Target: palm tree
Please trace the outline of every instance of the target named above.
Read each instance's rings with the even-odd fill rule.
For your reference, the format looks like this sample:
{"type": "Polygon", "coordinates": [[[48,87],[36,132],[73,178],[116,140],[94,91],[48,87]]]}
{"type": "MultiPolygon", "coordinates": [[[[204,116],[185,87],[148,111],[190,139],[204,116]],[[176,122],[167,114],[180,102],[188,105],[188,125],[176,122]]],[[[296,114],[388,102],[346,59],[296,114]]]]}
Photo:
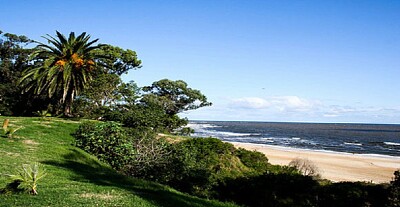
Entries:
{"type": "Polygon", "coordinates": [[[92,46],[99,40],[97,39],[89,41],[91,35],[88,35],[84,32],[75,38],[74,32],[70,32],[68,40],[64,35],[57,31],[56,30],[57,38],[48,35],[43,37],[47,40],[49,44],[45,44],[38,42],[37,51],[33,55],[36,65],[26,71],[20,81],[20,82],[24,87],[24,92],[31,91],[37,95],[47,92],[47,96],[50,98],[56,98],[59,103],[63,106],[64,115],[69,116],[71,115],[71,107],[75,97],[86,85],[92,77],[92,73],[95,67],[95,55],[92,51],[100,47],[100,45],[92,46]]]}

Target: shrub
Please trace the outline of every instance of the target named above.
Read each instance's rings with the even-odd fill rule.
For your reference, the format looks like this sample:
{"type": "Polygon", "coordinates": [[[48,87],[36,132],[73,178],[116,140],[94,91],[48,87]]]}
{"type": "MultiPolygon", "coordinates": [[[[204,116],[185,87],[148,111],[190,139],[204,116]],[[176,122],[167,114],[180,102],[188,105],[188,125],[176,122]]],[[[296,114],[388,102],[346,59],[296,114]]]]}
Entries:
{"type": "Polygon", "coordinates": [[[180,128],[174,132],[174,134],[182,136],[189,136],[195,132],[195,130],[189,127],[183,127],[181,128],[180,128]]]}
{"type": "Polygon", "coordinates": [[[184,118],[181,118],[177,115],[170,115],[166,114],[162,108],[154,106],[136,105],[127,108],[120,108],[113,110],[109,111],[103,115],[104,120],[121,122],[124,127],[135,128],[150,128],[158,132],[172,132],[176,129],[187,124],[188,120],[184,118]]]}
{"type": "Polygon", "coordinates": [[[218,186],[219,200],[232,201],[241,205],[258,207],[259,206],[316,206],[315,193],[318,186],[318,183],[310,177],[305,176],[298,174],[291,174],[281,173],[277,174],[273,173],[265,173],[261,175],[242,177],[227,180],[225,184],[218,186]]]}
{"type": "Polygon", "coordinates": [[[385,185],[378,185],[370,183],[358,182],[341,182],[339,183],[333,183],[329,185],[325,186],[321,186],[318,192],[318,205],[321,206],[331,207],[342,206],[352,206],[356,207],[373,206],[384,206],[386,202],[387,198],[387,191],[385,185]]]}
{"type": "Polygon", "coordinates": [[[235,151],[236,156],[238,156],[241,162],[246,166],[252,169],[256,172],[260,174],[262,174],[267,171],[269,166],[268,159],[264,154],[260,152],[247,150],[243,148],[240,148],[235,151]]]}
{"type": "Polygon", "coordinates": [[[289,166],[294,168],[298,170],[301,173],[306,176],[319,176],[317,166],[311,161],[307,159],[300,158],[296,158],[290,162],[289,165],[289,166]]]}
{"type": "Polygon", "coordinates": [[[3,123],[2,129],[3,133],[4,138],[5,137],[12,138],[14,137],[14,133],[20,129],[23,128],[22,126],[18,127],[10,127],[9,124],[9,119],[5,119],[3,123]]]}
{"type": "Polygon", "coordinates": [[[400,170],[398,170],[394,172],[394,177],[392,181],[390,182],[389,193],[388,202],[389,202],[388,206],[399,207],[400,205],[400,170]]]}
{"type": "Polygon", "coordinates": [[[17,173],[13,175],[9,175],[10,177],[13,181],[8,185],[7,186],[5,190],[10,190],[14,192],[17,192],[18,187],[22,186],[21,187],[26,190],[31,194],[33,195],[37,195],[38,193],[37,189],[38,181],[42,179],[46,175],[46,171],[43,169],[39,163],[34,163],[30,165],[29,164],[25,164],[19,169],[18,169],[17,173]]]}
{"type": "Polygon", "coordinates": [[[167,183],[178,189],[198,196],[207,197],[212,197],[216,193],[213,189],[219,182],[223,182],[224,178],[238,176],[245,166],[240,166],[240,161],[234,155],[235,147],[229,143],[225,143],[218,139],[214,138],[192,138],[176,143],[173,147],[173,154],[172,164],[169,169],[171,177],[167,183]]]}
{"type": "Polygon", "coordinates": [[[99,159],[108,163],[115,169],[127,175],[154,180],[162,180],[165,175],[158,170],[164,168],[169,162],[169,144],[165,141],[161,139],[156,139],[153,131],[147,128],[133,129],[125,129],[121,127],[121,124],[114,122],[88,122],[81,125],[75,133],[76,141],[77,146],[98,157],[99,159]]]}
{"type": "Polygon", "coordinates": [[[115,122],[86,122],[80,126],[74,135],[76,138],[76,145],[86,151],[94,155],[99,158],[99,159],[108,163],[115,169],[119,170],[129,163],[127,158],[133,150],[131,145],[130,145],[122,128],[121,125],[115,122]]]}
{"type": "Polygon", "coordinates": [[[165,169],[170,163],[171,147],[169,143],[162,138],[156,138],[154,131],[148,128],[129,128],[127,130],[127,134],[130,139],[130,143],[133,147],[132,153],[129,157],[129,164],[124,166],[121,171],[128,175],[162,182],[162,181],[166,180],[169,175],[167,174],[165,169]]]}

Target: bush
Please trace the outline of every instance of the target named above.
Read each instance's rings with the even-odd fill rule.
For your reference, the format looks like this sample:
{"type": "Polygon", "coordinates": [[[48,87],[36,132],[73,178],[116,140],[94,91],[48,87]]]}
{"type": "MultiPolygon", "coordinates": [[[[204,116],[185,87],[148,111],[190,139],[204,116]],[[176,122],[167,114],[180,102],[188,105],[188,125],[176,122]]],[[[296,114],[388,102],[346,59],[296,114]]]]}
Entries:
{"type": "Polygon", "coordinates": [[[193,139],[188,139],[174,145],[172,165],[170,167],[171,178],[167,183],[173,187],[192,194],[193,195],[205,197],[216,197],[217,192],[212,189],[227,178],[236,177],[243,174],[246,169],[240,161],[235,155],[235,149],[233,145],[229,143],[225,143],[218,139],[214,138],[191,138],[193,139]]]}
{"type": "Polygon", "coordinates": [[[394,172],[394,177],[392,181],[390,182],[389,193],[388,202],[389,202],[388,206],[399,207],[400,205],[400,170],[398,170],[394,172]]]}
{"type": "Polygon", "coordinates": [[[129,160],[132,152],[133,152],[133,145],[130,144],[128,138],[127,140],[126,134],[119,123],[113,122],[86,122],[81,125],[75,133],[74,135],[76,139],[76,146],[94,155],[99,158],[99,159],[108,163],[116,170],[121,170],[125,166],[129,164],[129,160]]]}
{"type": "Polygon", "coordinates": [[[129,157],[129,164],[124,166],[121,170],[123,173],[131,176],[138,177],[161,182],[167,180],[170,175],[166,172],[166,168],[171,164],[171,146],[165,139],[161,138],[156,138],[154,131],[148,128],[131,128],[127,129],[126,128],[128,137],[130,137],[130,143],[133,147],[133,150],[129,157]]]}
{"type": "Polygon", "coordinates": [[[153,107],[141,105],[136,105],[129,108],[119,109],[112,110],[104,114],[104,120],[121,122],[124,127],[137,128],[150,128],[158,132],[171,132],[176,129],[187,124],[189,120],[183,119],[176,115],[169,115],[164,112],[161,108],[153,106],[153,107]]]}
{"type": "Polygon", "coordinates": [[[262,174],[268,170],[269,166],[268,159],[264,154],[260,152],[247,150],[242,148],[240,148],[235,151],[236,156],[238,156],[241,162],[246,166],[255,170],[256,173],[261,174],[262,174]]]}
{"type": "Polygon", "coordinates": [[[115,169],[127,175],[152,180],[165,180],[165,173],[160,173],[161,169],[165,169],[169,163],[170,157],[170,146],[164,139],[155,139],[155,134],[150,128],[128,129],[121,128],[121,124],[114,122],[87,122],[80,126],[74,135],[76,138],[76,145],[99,158],[99,159],[108,163],[115,169]]]}
{"type": "Polygon", "coordinates": [[[259,206],[316,206],[316,190],[319,185],[316,181],[309,177],[298,174],[291,174],[281,173],[277,174],[271,173],[263,173],[265,174],[254,176],[240,177],[238,178],[227,180],[225,184],[218,186],[219,198],[221,200],[228,201],[232,201],[241,205],[258,207],[259,206]]]}
{"type": "Polygon", "coordinates": [[[177,129],[179,130],[175,130],[174,134],[181,136],[189,136],[195,132],[195,130],[189,127],[183,127],[181,128],[177,129]]]}
{"type": "Polygon", "coordinates": [[[296,169],[302,174],[306,176],[319,177],[319,171],[317,166],[311,161],[307,159],[297,158],[296,158],[289,163],[289,167],[292,167],[296,169]]]}
{"type": "Polygon", "coordinates": [[[318,192],[318,205],[321,206],[331,207],[342,206],[352,206],[356,207],[373,206],[384,206],[387,201],[387,191],[385,185],[378,185],[370,183],[358,182],[342,182],[338,183],[333,183],[329,185],[325,186],[321,186],[318,192]]]}

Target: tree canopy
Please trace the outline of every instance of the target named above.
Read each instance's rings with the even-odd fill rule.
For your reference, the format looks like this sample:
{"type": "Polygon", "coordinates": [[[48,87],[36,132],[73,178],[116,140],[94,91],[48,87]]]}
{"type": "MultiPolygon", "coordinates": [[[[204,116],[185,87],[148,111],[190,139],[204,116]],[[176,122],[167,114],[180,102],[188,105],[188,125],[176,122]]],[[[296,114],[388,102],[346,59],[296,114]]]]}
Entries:
{"type": "Polygon", "coordinates": [[[1,86],[4,90],[0,92],[0,114],[8,110],[10,115],[17,114],[15,109],[7,109],[7,104],[16,105],[24,104],[24,112],[17,115],[32,115],[36,112],[46,110],[54,115],[60,115],[91,118],[106,120],[119,121],[126,127],[139,127],[150,128],[155,131],[166,132],[172,132],[188,123],[188,119],[179,117],[177,113],[211,105],[200,91],[189,87],[187,83],[182,80],[175,81],[166,79],[156,81],[150,86],[140,88],[132,81],[125,83],[120,76],[143,66],[135,51],[106,44],[98,44],[98,39],[91,39],[91,36],[84,32],[76,36],[72,31],[68,37],[57,31],[55,36],[47,35],[42,37],[47,41],[47,44],[30,40],[26,37],[6,33],[0,37],[0,72],[1,86]],[[36,47],[26,49],[22,46],[31,43],[37,43],[36,47]]]}
{"type": "MultiPolygon", "coordinates": [[[[19,93],[20,89],[18,86],[18,81],[21,75],[22,71],[28,67],[28,56],[32,53],[32,49],[25,48],[33,41],[22,35],[17,35],[9,33],[4,33],[0,30],[0,115],[11,115],[17,113],[21,110],[20,103],[23,102],[21,97],[19,93]]],[[[26,102],[24,104],[26,107],[26,102]]]]}
{"type": "Polygon", "coordinates": [[[25,91],[33,90],[34,94],[41,94],[46,92],[50,98],[54,96],[63,106],[64,115],[71,115],[71,107],[75,97],[86,85],[92,78],[92,72],[95,68],[95,55],[92,51],[99,48],[101,45],[92,45],[98,41],[98,39],[90,40],[90,35],[88,35],[84,32],[76,37],[74,32],[70,32],[68,39],[64,35],[57,31],[57,38],[49,35],[43,37],[50,43],[48,44],[39,43],[35,52],[32,57],[38,64],[26,71],[24,75],[21,79],[21,82],[25,89],[25,91]]]}
{"type": "MultiPolygon", "coordinates": [[[[49,44],[37,42],[37,47],[33,48],[30,60],[31,65],[20,78],[20,83],[25,93],[37,96],[44,96],[51,100],[48,104],[54,105],[53,113],[59,114],[59,109],[63,110],[63,115],[72,116],[73,112],[73,103],[76,99],[85,100],[86,104],[94,103],[98,106],[108,105],[110,101],[120,101],[118,97],[128,99],[126,94],[121,96],[117,91],[128,85],[121,81],[120,75],[125,74],[132,69],[137,69],[141,67],[141,60],[138,59],[136,52],[129,49],[125,50],[119,47],[105,44],[96,44],[98,39],[92,40],[85,32],[76,37],[74,32],[70,32],[68,38],[56,30],[56,36],[47,35],[43,37],[49,44]]],[[[97,107],[90,107],[93,109],[97,107]]]]}
{"type": "Polygon", "coordinates": [[[188,87],[187,83],[182,80],[173,81],[167,79],[163,79],[155,82],[150,86],[143,87],[143,91],[146,93],[143,97],[141,101],[146,104],[151,105],[157,105],[163,108],[168,115],[174,115],[184,111],[197,109],[201,107],[208,106],[212,105],[212,103],[207,101],[206,96],[202,94],[199,90],[193,89],[188,87]]]}
{"type": "Polygon", "coordinates": [[[121,75],[127,73],[129,70],[141,68],[141,60],[138,59],[136,52],[128,49],[126,50],[122,49],[122,48],[106,44],[100,48],[95,51],[97,58],[96,60],[98,64],[102,69],[101,71],[108,73],[113,74],[121,75]]]}

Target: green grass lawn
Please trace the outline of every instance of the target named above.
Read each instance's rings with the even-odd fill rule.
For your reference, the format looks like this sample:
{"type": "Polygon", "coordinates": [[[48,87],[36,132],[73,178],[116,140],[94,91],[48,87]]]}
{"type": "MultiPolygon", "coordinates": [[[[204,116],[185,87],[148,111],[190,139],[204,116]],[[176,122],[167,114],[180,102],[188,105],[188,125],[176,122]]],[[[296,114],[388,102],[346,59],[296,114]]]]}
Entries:
{"type": "Polygon", "coordinates": [[[14,133],[14,138],[0,137],[0,175],[0,188],[4,187],[11,181],[3,174],[13,174],[22,164],[40,162],[47,172],[47,176],[38,182],[38,195],[34,196],[24,193],[5,195],[0,195],[0,206],[99,206],[217,206],[236,206],[229,203],[224,203],[193,197],[157,183],[122,176],[113,170],[107,165],[100,162],[94,157],[79,149],[74,146],[74,138],[70,135],[78,128],[79,122],[55,118],[43,120],[36,118],[10,117],[0,117],[1,124],[6,118],[10,118],[10,127],[23,127],[14,133]]]}

